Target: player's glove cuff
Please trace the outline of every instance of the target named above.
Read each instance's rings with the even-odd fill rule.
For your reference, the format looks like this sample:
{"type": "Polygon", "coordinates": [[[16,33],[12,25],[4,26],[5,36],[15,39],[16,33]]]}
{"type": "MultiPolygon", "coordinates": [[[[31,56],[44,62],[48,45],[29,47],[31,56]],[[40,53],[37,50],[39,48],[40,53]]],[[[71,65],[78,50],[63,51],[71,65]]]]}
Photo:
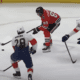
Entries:
{"type": "Polygon", "coordinates": [[[38,27],[34,29],[33,30],[33,34],[37,34],[40,30],[39,31],[38,27]]]}
{"type": "Polygon", "coordinates": [[[31,46],[30,51],[33,55],[34,54],[36,53],[36,49],[35,51],[31,46]]]}
{"type": "Polygon", "coordinates": [[[77,44],[80,44],[80,41],[78,41],[77,44]]]}
{"type": "Polygon", "coordinates": [[[80,40],[80,38],[76,39],[79,40],[77,43],[78,44],[80,44],[80,40]]]}
{"type": "Polygon", "coordinates": [[[62,42],[63,42],[67,41],[70,36],[68,34],[62,37],[62,42]]]}

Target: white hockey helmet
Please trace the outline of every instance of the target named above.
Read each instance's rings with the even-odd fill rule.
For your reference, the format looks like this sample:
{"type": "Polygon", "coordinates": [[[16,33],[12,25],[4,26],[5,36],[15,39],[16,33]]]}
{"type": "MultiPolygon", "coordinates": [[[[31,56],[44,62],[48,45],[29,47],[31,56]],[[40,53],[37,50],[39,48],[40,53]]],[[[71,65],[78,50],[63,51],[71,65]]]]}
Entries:
{"type": "Polygon", "coordinates": [[[25,32],[24,27],[20,27],[17,29],[17,33],[20,34],[21,34],[25,32]]]}

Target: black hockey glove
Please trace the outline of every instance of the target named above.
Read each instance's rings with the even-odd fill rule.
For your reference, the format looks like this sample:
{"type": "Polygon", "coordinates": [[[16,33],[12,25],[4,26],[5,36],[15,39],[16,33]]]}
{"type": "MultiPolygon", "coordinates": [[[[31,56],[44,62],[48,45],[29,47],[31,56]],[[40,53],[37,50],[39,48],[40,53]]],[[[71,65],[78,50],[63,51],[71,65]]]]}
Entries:
{"type": "Polygon", "coordinates": [[[80,40],[80,38],[76,39],[79,40],[77,43],[78,44],[80,44],[80,40]]]}
{"type": "Polygon", "coordinates": [[[35,51],[31,46],[30,51],[33,55],[34,54],[36,53],[36,49],[35,51]]]}
{"type": "Polygon", "coordinates": [[[63,42],[67,41],[70,36],[68,34],[62,37],[62,42],[63,42]]]}
{"type": "Polygon", "coordinates": [[[79,40],[80,40],[80,38],[76,39],[79,40]]]}
{"type": "Polygon", "coordinates": [[[40,30],[37,28],[39,27],[33,29],[33,34],[37,34],[40,30]]]}
{"type": "Polygon", "coordinates": [[[80,41],[78,41],[77,44],[80,44],[80,41]]]}

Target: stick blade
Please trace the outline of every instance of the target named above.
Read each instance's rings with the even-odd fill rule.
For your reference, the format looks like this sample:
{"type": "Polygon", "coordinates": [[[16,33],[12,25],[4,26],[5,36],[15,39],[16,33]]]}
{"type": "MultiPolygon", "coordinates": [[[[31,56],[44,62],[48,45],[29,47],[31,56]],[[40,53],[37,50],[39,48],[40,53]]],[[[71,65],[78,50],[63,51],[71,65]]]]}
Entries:
{"type": "Polygon", "coordinates": [[[76,63],[77,60],[73,61],[72,62],[72,63],[76,63]]]}

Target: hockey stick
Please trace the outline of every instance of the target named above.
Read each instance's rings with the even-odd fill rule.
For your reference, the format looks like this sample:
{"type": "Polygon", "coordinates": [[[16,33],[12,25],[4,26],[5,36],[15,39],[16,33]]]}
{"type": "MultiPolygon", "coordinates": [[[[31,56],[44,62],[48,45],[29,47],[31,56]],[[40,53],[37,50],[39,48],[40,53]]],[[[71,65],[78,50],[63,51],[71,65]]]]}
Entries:
{"type": "Polygon", "coordinates": [[[35,28],[31,29],[32,30],[25,32],[28,33],[34,30],[34,29],[35,28]]]}
{"type": "MultiPolygon", "coordinates": [[[[12,65],[7,68],[3,70],[0,70],[1,72],[5,72],[7,70],[12,67],[12,65]]],[[[30,50],[29,53],[31,54],[30,50]]],[[[18,62],[22,61],[20,60],[21,61],[16,61],[18,62]]]]}
{"type": "MultiPolygon", "coordinates": [[[[13,40],[11,40],[5,43],[1,43],[2,47],[3,46],[11,42],[13,40]]],[[[34,29],[31,30],[25,33],[28,33],[32,31],[34,29]]]]}
{"type": "Polygon", "coordinates": [[[5,43],[1,43],[2,47],[3,46],[11,42],[13,40],[11,40],[5,43]]]}
{"type": "Polygon", "coordinates": [[[65,41],[65,45],[69,54],[70,58],[73,64],[74,63],[78,60],[73,61],[73,60],[70,53],[67,45],[65,41]]]}
{"type": "Polygon", "coordinates": [[[12,67],[12,65],[7,68],[3,70],[0,70],[1,72],[5,72],[7,70],[12,67]]]}
{"type": "MultiPolygon", "coordinates": [[[[12,67],[12,65],[7,68],[3,70],[0,70],[1,72],[5,72],[7,70],[12,67]]],[[[22,61],[20,60],[21,61],[16,61],[18,62],[22,61]]]]}

